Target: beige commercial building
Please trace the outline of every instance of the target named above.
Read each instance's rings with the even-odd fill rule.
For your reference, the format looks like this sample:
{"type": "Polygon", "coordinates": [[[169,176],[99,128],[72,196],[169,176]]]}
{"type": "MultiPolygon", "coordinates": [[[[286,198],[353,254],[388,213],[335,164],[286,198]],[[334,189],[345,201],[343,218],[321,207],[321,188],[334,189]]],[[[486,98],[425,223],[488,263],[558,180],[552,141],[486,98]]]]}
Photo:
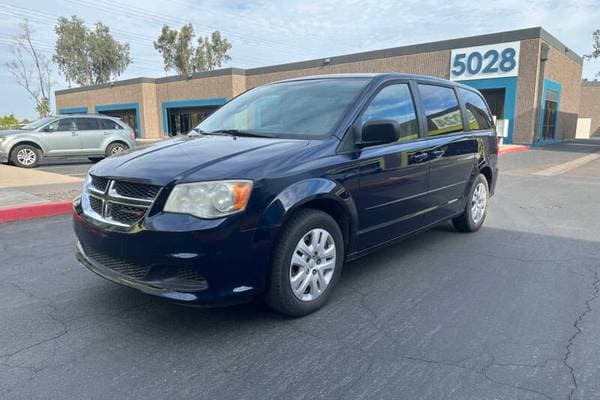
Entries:
{"type": "MultiPolygon", "coordinates": [[[[250,69],[230,68],[181,76],[130,79],[107,84],[61,90],[55,93],[58,113],[102,113],[120,117],[135,128],[139,138],[161,138],[188,131],[226,101],[248,89],[265,83],[293,77],[322,74],[366,72],[398,72],[430,75],[461,82],[479,89],[486,98],[498,121],[499,133],[507,143],[541,144],[575,138],[580,114],[591,120],[588,134],[600,131],[600,105],[588,105],[582,93],[593,90],[600,98],[600,85],[582,82],[582,58],[543,29],[538,27],[373,51],[250,69]]],[[[586,132],[585,122],[578,131],[586,132]]]]}

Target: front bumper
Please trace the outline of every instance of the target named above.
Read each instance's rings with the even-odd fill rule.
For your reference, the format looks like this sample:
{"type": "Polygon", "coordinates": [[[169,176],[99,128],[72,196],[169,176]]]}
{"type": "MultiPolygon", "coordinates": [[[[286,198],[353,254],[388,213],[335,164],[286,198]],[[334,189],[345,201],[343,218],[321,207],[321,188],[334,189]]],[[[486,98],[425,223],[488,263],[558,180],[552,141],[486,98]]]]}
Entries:
{"type": "Polygon", "coordinates": [[[4,151],[1,146],[0,149],[0,163],[7,163],[9,160],[8,155],[8,151],[4,151]]]}
{"type": "Polygon", "coordinates": [[[148,294],[154,295],[177,301],[194,301],[198,299],[198,294],[209,288],[206,281],[199,283],[194,287],[182,288],[181,285],[169,285],[159,280],[155,281],[146,281],[133,278],[125,273],[120,272],[94,260],[86,254],[80,242],[78,242],[76,252],[76,257],[79,262],[96,274],[110,281],[137,289],[148,294]]]}
{"type": "Polygon", "coordinates": [[[177,302],[189,304],[228,304],[248,301],[264,288],[268,271],[270,243],[256,239],[256,231],[240,229],[239,223],[234,220],[207,221],[184,215],[161,213],[147,218],[130,229],[116,227],[91,219],[75,209],[73,215],[73,223],[78,242],[76,253],[77,259],[90,270],[110,281],[177,302]]]}

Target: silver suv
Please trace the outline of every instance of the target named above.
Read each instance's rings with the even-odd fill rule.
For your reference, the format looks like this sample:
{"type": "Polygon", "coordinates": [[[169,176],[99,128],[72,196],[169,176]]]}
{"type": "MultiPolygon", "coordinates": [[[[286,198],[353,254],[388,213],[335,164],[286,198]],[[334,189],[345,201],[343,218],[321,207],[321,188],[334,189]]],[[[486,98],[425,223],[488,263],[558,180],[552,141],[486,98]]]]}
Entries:
{"type": "Polygon", "coordinates": [[[10,162],[17,166],[27,168],[35,168],[43,157],[67,157],[72,156],[87,157],[94,161],[126,150],[135,147],[135,134],[131,127],[116,118],[100,115],[74,114],[41,118],[17,130],[0,131],[0,162],[10,162]]]}

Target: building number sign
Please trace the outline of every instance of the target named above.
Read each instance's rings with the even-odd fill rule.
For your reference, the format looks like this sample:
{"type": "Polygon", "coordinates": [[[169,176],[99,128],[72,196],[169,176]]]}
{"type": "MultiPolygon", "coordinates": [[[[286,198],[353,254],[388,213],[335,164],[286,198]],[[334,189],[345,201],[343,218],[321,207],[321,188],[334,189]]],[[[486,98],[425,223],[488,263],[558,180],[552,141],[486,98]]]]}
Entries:
{"type": "Polygon", "coordinates": [[[520,42],[511,42],[492,45],[472,47],[452,50],[451,55],[450,80],[467,80],[517,76],[518,72],[519,52],[520,42]]]}

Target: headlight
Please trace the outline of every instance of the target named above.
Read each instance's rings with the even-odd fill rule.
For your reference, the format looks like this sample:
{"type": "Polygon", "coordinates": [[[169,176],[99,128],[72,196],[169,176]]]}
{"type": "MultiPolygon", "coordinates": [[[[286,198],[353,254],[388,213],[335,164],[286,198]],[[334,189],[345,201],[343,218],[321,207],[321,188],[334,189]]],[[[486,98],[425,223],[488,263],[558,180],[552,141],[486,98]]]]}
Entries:
{"type": "Polygon", "coordinates": [[[0,144],[1,144],[9,138],[6,137],[0,137],[0,144]]]}
{"type": "Polygon", "coordinates": [[[90,186],[91,182],[92,179],[90,174],[88,173],[85,177],[83,183],[83,187],[82,191],[83,193],[87,192],[88,187],[90,186]]]}
{"type": "Polygon", "coordinates": [[[176,185],[169,196],[164,207],[164,212],[182,213],[189,214],[201,218],[218,218],[237,213],[245,210],[252,188],[252,182],[245,180],[237,180],[233,181],[220,181],[193,183],[176,185]]]}

